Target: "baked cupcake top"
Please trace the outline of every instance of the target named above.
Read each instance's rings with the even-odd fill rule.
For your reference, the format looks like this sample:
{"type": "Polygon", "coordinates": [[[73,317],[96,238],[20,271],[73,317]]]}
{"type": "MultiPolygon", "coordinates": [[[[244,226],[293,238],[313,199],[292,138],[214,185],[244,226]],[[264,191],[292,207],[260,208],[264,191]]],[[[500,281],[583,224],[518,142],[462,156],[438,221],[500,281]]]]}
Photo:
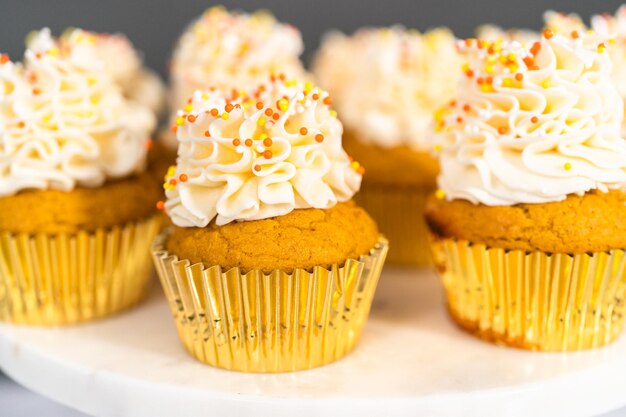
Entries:
{"type": "Polygon", "coordinates": [[[124,177],[143,169],[146,155],[146,143],[156,124],[156,119],[149,109],[124,97],[120,88],[107,72],[77,58],[71,47],[51,37],[49,30],[45,29],[32,35],[22,63],[13,63],[5,54],[0,57],[0,196],[8,196],[25,189],[56,189],[68,191],[77,186],[98,187],[107,179],[124,177]]]}
{"type": "Polygon", "coordinates": [[[165,210],[178,227],[206,227],[214,218],[217,225],[223,225],[236,220],[256,220],[283,215],[300,208],[328,208],[350,199],[360,186],[362,168],[348,157],[342,147],[342,125],[331,108],[331,99],[326,92],[310,84],[289,80],[280,75],[248,92],[236,91],[229,93],[219,89],[196,91],[184,114],[177,119],[178,155],[176,167],[171,168],[165,182],[166,196],[165,210]]]}
{"type": "MultiPolygon", "coordinates": [[[[93,65],[96,70],[104,70],[120,85],[125,96],[148,107],[155,112],[161,111],[164,103],[164,87],[159,77],[152,71],[144,66],[140,54],[125,35],[119,34],[97,33],[74,28],[66,31],[59,39],[60,47],[72,55],[71,59],[86,67],[93,65]]],[[[33,36],[27,44],[28,49],[37,38],[33,36]]]]}
{"type": "Polygon", "coordinates": [[[458,97],[438,112],[435,123],[435,149],[439,154],[442,170],[439,178],[440,196],[450,199],[463,199],[488,205],[510,205],[520,203],[542,203],[564,200],[568,194],[581,194],[594,189],[605,191],[624,187],[626,183],[626,141],[619,135],[623,114],[623,103],[610,78],[611,64],[606,43],[591,45],[582,33],[565,38],[546,29],[540,41],[523,47],[519,42],[488,41],[469,39],[460,44],[467,61],[463,66],[465,74],[461,79],[458,97]]]}
{"type": "Polygon", "coordinates": [[[177,109],[183,106],[188,98],[197,90],[203,90],[211,86],[228,90],[235,88],[252,88],[271,74],[284,73],[291,77],[299,77],[305,72],[298,56],[303,52],[303,43],[299,31],[293,26],[280,23],[268,12],[260,11],[250,14],[239,12],[230,12],[220,7],[214,7],[205,11],[202,16],[190,24],[179,40],[173,54],[170,68],[172,88],[171,94],[172,108],[177,109]]]}
{"type": "Polygon", "coordinates": [[[336,101],[336,105],[347,128],[362,141],[386,148],[407,145],[416,150],[423,151],[428,148],[427,129],[435,109],[451,98],[455,92],[455,81],[460,73],[460,59],[457,54],[453,33],[445,29],[436,29],[423,34],[397,26],[390,28],[373,28],[361,29],[351,36],[335,32],[326,36],[315,60],[314,72],[322,86],[330,91],[336,101]]]}

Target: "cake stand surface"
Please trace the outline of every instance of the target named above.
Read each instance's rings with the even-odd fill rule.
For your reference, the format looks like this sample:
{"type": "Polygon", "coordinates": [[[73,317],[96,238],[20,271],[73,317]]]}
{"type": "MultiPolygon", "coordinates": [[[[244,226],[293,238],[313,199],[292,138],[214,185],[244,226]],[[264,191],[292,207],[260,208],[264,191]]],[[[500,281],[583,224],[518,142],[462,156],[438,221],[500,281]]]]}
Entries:
{"type": "Polygon", "coordinates": [[[289,374],[248,374],[219,370],[198,363],[185,352],[178,340],[166,301],[156,286],[148,300],[128,313],[95,323],[60,329],[52,329],[0,326],[0,367],[13,379],[34,391],[94,416],[155,417],[235,416],[276,417],[340,416],[344,417],[391,416],[594,416],[626,405],[626,336],[604,349],[570,354],[543,354],[493,346],[463,333],[447,318],[440,286],[432,272],[413,269],[387,268],[384,272],[368,324],[359,347],[346,359],[319,369],[289,374]]]}

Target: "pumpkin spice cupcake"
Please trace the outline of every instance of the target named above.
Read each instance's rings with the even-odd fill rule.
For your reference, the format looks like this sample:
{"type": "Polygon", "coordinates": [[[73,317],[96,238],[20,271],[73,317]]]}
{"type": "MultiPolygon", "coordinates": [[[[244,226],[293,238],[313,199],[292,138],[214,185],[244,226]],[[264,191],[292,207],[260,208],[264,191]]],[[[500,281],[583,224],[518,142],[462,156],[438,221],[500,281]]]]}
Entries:
{"type": "Polygon", "coordinates": [[[79,60],[72,47],[51,37],[47,29],[32,35],[22,64],[11,62],[5,54],[0,59],[0,213],[0,320],[28,324],[58,325],[80,322],[112,314],[137,302],[141,297],[150,272],[148,250],[159,223],[155,205],[160,194],[158,185],[144,170],[147,143],[156,123],[155,115],[144,106],[126,99],[117,83],[103,69],[102,62],[79,60]]]}
{"type": "Polygon", "coordinates": [[[350,160],[342,147],[342,126],[331,107],[328,94],[309,83],[295,82],[273,77],[252,91],[232,94],[219,89],[196,92],[177,132],[179,143],[177,165],[167,174],[165,210],[175,225],[156,240],[153,250],[154,259],[184,347],[198,360],[217,367],[250,372],[282,372],[313,368],[341,358],[356,346],[366,320],[387,250],[386,240],[380,236],[376,225],[366,212],[351,201],[361,182],[360,165],[350,160]]]}
{"type": "Polygon", "coordinates": [[[585,34],[563,37],[547,29],[539,42],[525,46],[517,42],[466,40],[463,46],[469,72],[462,80],[455,105],[446,107],[439,114],[435,143],[442,169],[438,181],[440,189],[426,206],[426,218],[433,234],[433,248],[447,294],[449,311],[458,324],[469,331],[494,342],[533,350],[564,351],[594,348],[613,341],[623,328],[626,281],[626,142],[620,134],[624,105],[610,78],[611,63],[605,43],[593,45],[585,34]]]}
{"type": "Polygon", "coordinates": [[[457,75],[461,72],[453,35],[445,29],[438,29],[423,34],[400,27],[373,29],[362,29],[351,36],[335,33],[328,34],[314,62],[314,73],[323,87],[331,92],[346,129],[344,143],[347,151],[366,168],[362,190],[355,198],[375,219],[392,244],[388,261],[398,264],[427,265],[431,260],[426,237],[427,231],[422,215],[425,196],[434,190],[438,165],[429,152],[427,133],[435,109],[453,97],[457,75]]]}

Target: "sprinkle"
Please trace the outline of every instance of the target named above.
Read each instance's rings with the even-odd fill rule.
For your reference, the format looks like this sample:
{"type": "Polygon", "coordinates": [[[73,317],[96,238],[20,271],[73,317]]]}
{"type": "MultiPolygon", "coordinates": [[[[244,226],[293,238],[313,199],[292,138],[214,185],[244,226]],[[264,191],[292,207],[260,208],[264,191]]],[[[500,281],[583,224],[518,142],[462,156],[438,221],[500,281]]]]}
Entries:
{"type": "Polygon", "coordinates": [[[278,99],[277,106],[283,112],[287,110],[288,108],[289,103],[287,99],[283,98],[279,100],[278,99]]]}
{"type": "Polygon", "coordinates": [[[259,165],[255,165],[254,168],[254,170],[258,172],[259,171],[261,170],[261,166],[259,165]]]}
{"type": "Polygon", "coordinates": [[[316,134],[315,138],[316,142],[320,143],[323,142],[324,138],[325,137],[321,134],[316,134]]]}
{"type": "Polygon", "coordinates": [[[517,73],[515,76],[515,79],[519,82],[523,81],[524,77],[525,76],[521,73],[517,73]]]}
{"type": "Polygon", "coordinates": [[[275,113],[272,115],[272,119],[274,120],[278,120],[280,117],[281,116],[277,113],[275,113]]]}
{"type": "Polygon", "coordinates": [[[606,49],[606,45],[604,43],[600,43],[597,48],[598,53],[603,53],[606,49]]]}
{"type": "Polygon", "coordinates": [[[352,169],[357,170],[361,167],[360,163],[356,161],[352,161],[351,164],[352,169]]]}
{"type": "Polygon", "coordinates": [[[211,136],[209,130],[207,130],[204,132],[204,136],[206,137],[210,137],[211,136]]]}
{"type": "Polygon", "coordinates": [[[535,42],[532,46],[530,50],[531,54],[534,56],[536,56],[540,50],[541,49],[541,45],[540,42],[535,42]]]}
{"type": "Polygon", "coordinates": [[[564,165],[564,169],[568,171],[572,169],[572,164],[570,162],[566,162],[564,165]]]}
{"type": "Polygon", "coordinates": [[[440,152],[442,149],[442,145],[440,144],[435,144],[433,148],[436,152],[440,152]]]}
{"type": "Polygon", "coordinates": [[[182,182],[186,182],[188,179],[188,178],[187,174],[182,174],[179,176],[179,180],[182,182]]]}
{"type": "Polygon", "coordinates": [[[309,93],[313,89],[313,85],[310,81],[306,81],[304,85],[304,89],[305,93],[309,93]]]}
{"type": "Polygon", "coordinates": [[[253,140],[251,139],[246,139],[244,143],[245,143],[246,146],[251,147],[253,143],[253,140]]]}
{"type": "Polygon", "coordinates": [[[308,131],[309,130],[305,127],[301,127],[299,131],[302,136],[307,135],[308,131]]]}
{"type": "Polygon", "coordinates": [[[286,77],[284,73],[280,73],[278,77],[281,81],[285,81],[286,77]]]}
{"type": "Polygon", "coordinates": [[[264,126],[266,123],[266,118],[264,117],[259,117],[259,119],[257,121],[257,125],[260,126],[264,126]]]}
{"type": "Polygon", "coordinates": [[[59,50],[56,48],[54,47],[50,49],[46,52],[51,56],[58,56],[59,54],[59,50]]]}
{"type": "Polygon", "coordinates": [[[0,54],[0,64],[5,64],[10,61],[10,59],[8,55],[6,54],[0,54]]]}
{"type": "Polygon", "coordinates": [[[543,31],[543,37],[547,39],[550,39],[554,36],[554,32],[552,30],[548,29],[547,29],[543,31]]]}
{"type": "Polygon", "coordinates": [[[456,122],[460,124],[463,123],[463,118],[459,116],[459,117],[456,118],[456,122]]]}
{"type": "Polygon", "coordinates": [[[229,113],[233,110],[234,106],[230,103],[225,106],[225,111],[229,113]]]}
{"type": "Polygon", "coordinates": [[[187,104],[185,107],[185,112],[189,113],[190,112],[194,109],[193,108],[192,104],[187,104]]]}
{"type": "Polygon", "coordinates": [[[267,108],[265,111],[265,115],[269,117],[272,116],[273,112],[274,111],[270,108],[267,108]]]}
{"type": "Polygon", "coordinates": [[[19,123],[18,121],[18,126],[19,128],[23,128],[25,127],[25,123],[24,121],[20,121],[19,123]]]}
{"type": "MultiPolygon", "coordinates": [[[[241,140],[238,138],[234,138],[232,142],[235,147],[239,146],[241,144],[241,140]]],[[[252,141],[249,139],[248,139],[248,140],[252,141]]],[[[249,144],[248,146],[250,146],[249,144]]]]}
{"type": "Polygon", "coordinates": [[[505,87],[511,87],[513,84],[513,80],[510,78],[505,78],[503,81],[502,85],[505,87]]]}
{"type": "Polygon", "coordinates": [[[468,69],[465,73],[468,78],[472,78],[474,75],[474,71],[470,69],[469,71],[468,69]]]}
{"type": "Polygon", "coordinates": [[[257,102],[256,104],[256,108],[259,110],[263,109],[264,105],[262,102],[257,102]]]}
{"type": "Polygon", "coordinates": [[[148,150],[151,150],[153,147],[154,143],[152,139],[146,139],[144,142],[144,148],[148,150]]]}
{"type": "Polygon", "coordinates": [[[529,69],[531,67],[534,65],[534,61],[533,59],[529,57],[525,57],[524,59],[523,57],[523,61],[529,69]]]}
{"type": "Polygon", "coordinates": [[[222,119],[224,120],[228,120],[229,118],[229,113],[223,113],[221,116],[222,119]]]}
{"type": "Polygon", "coordinates": [[[471,110],[471,106],[468,104],[464,104],[466,105],[462,105],[464,106],[462,107],[465,112],[469,112],[471,110]]]}
{"type": "Polygon", "coordinates": [[[549,80],[547,79],[543,81],[541,85],[542,85],[542,87],[546,89],[549,88],[550,88],[551,85],[549,80]]]}
{"type": "Polygon", "coordinates": [[[485,68],[486,73],[489,73],[490,74],[494,72],[494,66],[492,65],[487,65],[485,68]]]}
{"type": "Polygon", "coordinates": [[[187,119],[190,123],[194,123],[196,120],[196,116],[192,115],[188,115],[187,118],[187,119]]]}
{"type": "Polygon", "coordinates": [[[176,125],[180,126],[183,125],[185,120],[184,117],[180,116],[178,118],[177,116],[175,123],[176,121],[176,125]]]}
{"type": "Polygon", "coordinates": [[[172,178],[167,182],[172,186],[176,186],[177,182],[177,180],[173,178],[172,178]]]}
{"type": "Polygon", "coordinates": [[[578,31],[575,30],[571,32],[571,36],[573,39],[577,39],[579,38],[579,34],[578,31]]]}
{"type": "Polygon", "coordinates": [[[172,125],[170,129],[170,130],[172,133],[176,133],[178,129],[178,126],[176,125],[172,125]]]}
{"type": "Polygon", "coordinates": [[[445,191],[441,189],[437,189],[435,193],[435,197],[440,200],[442,200],[444,199],[446,195],[445,191]]]}
{"type": "Polygon", "coordinates": [[[329,113],[330,116],[333,117],[337,117],[337,112],[333,110],[330,110],[329,113]]]}
{"type": "Polygon", "coordinates": [[[328,96],[323,99],[323,103],[326,105],[331,105],[332,103],[332,98],[329,96],[328,96]]]}
{"type": "Polygon", "coordinates": [[[269,150],[265,150],[263,153],[263,157],[266,159],[270,159],[272,156],[272,152],[269,150]]]}
{"type": "Polygon", "coordinates": [[[498,128],[498,132],[500,135],[504,135],[508,130],[507,127],[500,127],[498,128]]]}
{"type": "Polygon", "coordinates": [[[534,116],[531,118],[531,122],[533,123],[537,123],[539,121],[538,117],[534,116]]]}
{"type": "Polygon", "coordinates": [[[211,109],[210,113],[213,117],[217,117],[219,113],[219,112],[216,108],[212,108],[214,109],[211,109]]]}
{"type": "Polygon", "coordinates": [[[314,100],[318,100],[319,98],[319,94],[316,93],[314,94],[310,97],[314,100]]]}
{"type": "Polygon", "coordinates": [[[270,138],[265,138],[263,141],[263,145],[266,147],[271,147],[273,143],[272,139],[270,138]]]}
{"type": "Polygon", "coordinates": [[[38,95],[41,94],[41,90],[38,88],[34,88],[33,87],[32,92],[34,95],[38,95]]]}
{"type": "Polygon", "coordinates": [[[159,211],[163,211],[164,209],[164,205],[165,207],[164,201],[159,201],[156,203],[156,207],[159,211]]]}

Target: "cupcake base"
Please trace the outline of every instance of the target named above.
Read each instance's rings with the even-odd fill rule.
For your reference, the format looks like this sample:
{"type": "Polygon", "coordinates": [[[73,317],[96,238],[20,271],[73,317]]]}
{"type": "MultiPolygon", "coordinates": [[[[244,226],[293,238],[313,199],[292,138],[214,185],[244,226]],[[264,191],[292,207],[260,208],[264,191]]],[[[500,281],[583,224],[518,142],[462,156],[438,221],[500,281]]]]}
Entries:
{"type": "Polygon", "coordinates": [[[248,372],[284,372],[308,369],[330,363],[344,356],[356,346],[367,318],[387,251],[387,241],[382,237],[368,256],[363,256],[358,260],[349,260],[342,266],[334,265],[328,269],[316,267],[311,271],[297,269],[291,273],[278,270],[266,274],[257,269],[245,273],[236,267],[224,272],[219,266],[206,267],[202,264],[193,264],[188,260],[181,260],[164,250],[164,244],[170,233],[166,232],[157,238],[153,246],[154,261],[171,309],[182,344],[191,355],[203,363],[226,369],[248,372]]]}
{"type": "Polygon", "coordinates": [[[42,233],[35,234],[0,232],[0,321],[18,324],[56,326],[88,321],[108,316],[130,307],[140,301],[151,274],[150,260],[148,253],[150,246],[161,225],[161,215],[157,214],[145,220],[107,229],[100,229],[90,232],[48,234],[42,233]]]}
{"type": "Polygon", "coordinates": [[[622,250],[585,254],[554,254],[489,248],[484,245],[447,238],[432,237],[432,245],[436,265],[441,275],[446,292],[450,314],[461,327],[482,338],[494,343],[531,350],[550,351],[574,351],[595,348],[608,344],[619,336],[624,324],[626,285],[626,253],[622,250]]]}
{"type": "Polygon", "coordinates": [[[390,263],[398,265],[425,266],[433,265],[428,239],[428,229],[424,219],[424,206],[428,195],[433,191],[429,188],[368,184],[363,184],[360,190],[354,197],[355,202],[365,209],[375,221],[381,231],[389,240],[391,244],[387,260],[390,263]]]}

